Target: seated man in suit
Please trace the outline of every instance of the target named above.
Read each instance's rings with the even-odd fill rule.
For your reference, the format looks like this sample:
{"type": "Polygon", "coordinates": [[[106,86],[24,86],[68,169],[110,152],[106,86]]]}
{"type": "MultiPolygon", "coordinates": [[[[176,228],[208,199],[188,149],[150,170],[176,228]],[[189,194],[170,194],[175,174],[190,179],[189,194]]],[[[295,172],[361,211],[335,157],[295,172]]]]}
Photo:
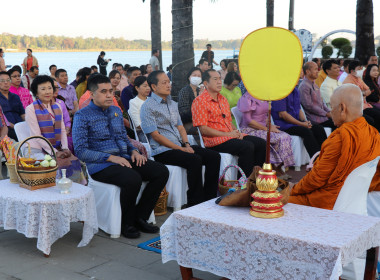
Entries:
{"type": "MultiPolygon", "coordinates": [[[[289,202],[299,204],[327,209],[333,209],[336,200],[347,176],[356,168],[365,163],[374,159],[380,155],[380,136],[378,132],[375,128],[368,124],[362,115],[363,111],[363,100],[360,88],[355,85],[347,84],[336,89],[333,94],[330,100],[332,118],[337,128],[322,145],[321,152],[312,169],[305,177],[292,188],[286,189],[284,193],[290,193],[289,202]]],[[[371,183],[369,191],[380,191],[380,169],[378,165],[377,171],[371,183]]]]}
{"type": "Polygon", "coordinates": [[[148,160],[129,142],[123,122],[123,116],[121,110],[113,104],[113,90],[109,78],[102,75],[95,75],[88,80],[88,87],[91,92],[92,98],[90,104],[76,113],[73,126],[73,140],[75,151],[78,157],[87,164],[88,171],[93,179],[120,187],[120,201],[122,213],[122,228],[121,233],[128,238],[138,238],[140,234],[139,230],[149,233],[157,233],[160,229],[146,222],[154,208],[162,190],[165,186],[169,175],[168,169],[162,163],[148,160]],[[139,202],[136,206],[136,201],[143,181],[149,181],[143,192],[139,202]]]}

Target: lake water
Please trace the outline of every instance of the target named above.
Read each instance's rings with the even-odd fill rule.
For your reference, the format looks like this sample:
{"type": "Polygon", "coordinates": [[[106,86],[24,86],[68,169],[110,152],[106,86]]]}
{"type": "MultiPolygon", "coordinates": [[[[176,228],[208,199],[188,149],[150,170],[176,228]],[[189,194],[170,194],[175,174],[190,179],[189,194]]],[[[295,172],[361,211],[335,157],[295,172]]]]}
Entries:
{"type": "MultiPolygon", "coordinates": [[[[55,64],[58,68],[62,68],[67,70],[70,82],[75,79],[75,76],[78,70],[86,66],[89,67],[96,64],[99,53],[100,52],[33,52],[33,55],[38,59],[40,68],[40,74],[50,74],[48,69],[51,64],[55,64]]],[[[111,58],[112,60],[108,65],[107,69],[108,73],[111,71],[113,63],[117,62],[123,64],[129,64],[132,66],[138,66],[149,63],[151,55],[151,51],[122,51],[118,52],[106,52],[106,58],[111,58]]],[[[6,65],[21,65],[27,53],[18,53],[6,52],[4,57],[6,65]]],[[[219,63],[223,58],[230,57],[233,55],[233,50],[215,50],[215,61],[219,63]]],[[[166,67],[172,64],[172,51],[162,51],[163,67],[166,72],[166,67]]],[[[195,62],[198,62],[203,51],[199,50],[195,52],[195,62]]]]}
{"type": "MultiPolygon", "coordinates": [[[[60,68],[66,69],[69,77],[69,82],[75,79],[75,76],[78,70],[86,66],[89,67],[93,65],[97,65],[96,63],[99,52],[34,52],[33,54],[36,56],[39,62],[40,70],[40,74],[50,74],[48,69],[51,64],[55,64],[60,68]]],[[[123,64],[129,64],[132,66],[138,66],[149,63],[151,55],[151,51],[122,51],[118,52],[106,52],[106,58],[110,58],[112,59],[107,68],[108,74],[112,68],[112,64],[116,62],[123,64]]],[[[6,52],[4,57],[6,65],[21,65],[27,53],[18,53],[6,52]]],[[[214,50],[215,56],[215,61],[219,63],[222,59],[233,56],[233,50],[214,50]]],[[[172,51],[162,51],[163,67],[166,72],[166,67],[172,64],[172,51]]],[[[203,51],[198,49],[195,53],[195,64],[197,64],[203,51]]],[[[321,49],[317,49],[315,53],[314,57],[321,57],[321,49]]],[[[218,65],[214,69],[220,69],[218,65]]],[[[332,57],[336,56],[335,51],[332,57]]]]}

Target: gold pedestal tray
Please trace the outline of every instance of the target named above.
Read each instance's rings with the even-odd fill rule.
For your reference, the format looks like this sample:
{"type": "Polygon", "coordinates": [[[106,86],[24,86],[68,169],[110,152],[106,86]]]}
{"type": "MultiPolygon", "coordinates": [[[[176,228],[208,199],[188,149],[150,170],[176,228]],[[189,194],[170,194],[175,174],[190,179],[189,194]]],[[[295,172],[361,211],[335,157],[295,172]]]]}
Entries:
{"type": "Polygon", "coordinates": [[[251,195],[253,199],[251,206],[250,215],[260,218],[278,218],[284,216],[283,204],[281,201],[282,195],[277,191],[278,183],[276,171],[272,170],[271,164],[267,164],[265,163],[262,170],[259,171],[259,174],[256,179],[256,185],[258,190],[251,195]]]}

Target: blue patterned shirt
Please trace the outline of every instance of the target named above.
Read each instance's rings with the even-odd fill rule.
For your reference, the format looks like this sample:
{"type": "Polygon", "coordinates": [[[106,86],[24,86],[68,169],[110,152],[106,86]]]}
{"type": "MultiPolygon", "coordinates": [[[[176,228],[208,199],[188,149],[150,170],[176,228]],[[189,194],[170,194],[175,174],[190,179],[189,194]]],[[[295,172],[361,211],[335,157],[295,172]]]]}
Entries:
{"type": "Polygon", "coordinates": [[[147,134],[149,142],[151,146],[152,150],[152,156],[171,150],[172,149],[161,145],[152,138],[150,134],[151,133],[157,130],[158,132],[169,140],[179,146],[181,146],[182,139],[176,126],[183,125],[178,111],[178,106],[176,102],[172,100],[170,96],[166,97],[166,101],[154,93],[152,93],[150,98],[147,99],[142,105],[140,114],[141,118],[141,127],[143,131],[147,134]]]}
{"type": "Polygon", "coordinates": [[[110,155],[120,156],[130,160],[132,150],[137,150],[130,142],[127,137],[127,133],[124,126],[122,112],[118,107],[112,106],[105,110],[97,106],[91,101],[89,105],[82,109],[75,114],[72,132],[74,147],[77,157],[86,163],[90,175],[91,175],[115,164],[107,161],[110,155]]]}

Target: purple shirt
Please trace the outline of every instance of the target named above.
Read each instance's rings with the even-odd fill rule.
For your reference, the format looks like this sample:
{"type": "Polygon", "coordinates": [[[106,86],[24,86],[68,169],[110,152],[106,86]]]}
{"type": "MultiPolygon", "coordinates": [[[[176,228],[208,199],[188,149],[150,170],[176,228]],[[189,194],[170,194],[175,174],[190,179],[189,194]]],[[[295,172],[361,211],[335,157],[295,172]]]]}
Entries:
{"type": "Polygon", "coordinates": [[[65,103],[70,110],[74,109],[74,101],[78,101],[75,88],[71,85],[66,85],[66,88],[63,88],[59,85],[60,88],[58,94],[63,97],[65,98],[65,103]]]}
{"type": "Polygon", "coordinates": [[[57,99],[56,100],[56,104],[57,102],[60,106],[62,111],[63,117],[63,119],[65,127],[71,127],[71,122],[69,114],[65,104],[63,100],[57,99]]]}
{"type": "Polygon", "coordinates": [[[271,112],[274,123],[279,126],[281,130],[285,131],[290,128],[297,125],[289,123],[284,120],[279,116],[279,112],[285,111],[291,115],[293,117],[298,120],[300,120],[299,117],[299,113],[301,108],[300,99],[300,94],[297,88],[293,88],[295,89],[285,98],[281,100],[272,102],[272,110],[271,112]]]}
{"type": "Polygon", "coordinates": [[[266,126],[266,123],[268,115],[268,102],[259,100],[253,97],[247,92],[238,100],[237,108],[243,113],[243,116],[241,122],[239,125],[242,129],[248,127],[250,122],[254,120],[264,126],[266,126]]]}
{"type": "Polygon", "coordinates": [[[325,115],[330,111],[322,100],[319,87],[315,83],[304,77],[303,82],[299,85],[300,97],[300,101],[304,109],[307,119],[313,123],[311,124],[319,124],[324,122],[328,120],[328,117],[325,115]]]}

